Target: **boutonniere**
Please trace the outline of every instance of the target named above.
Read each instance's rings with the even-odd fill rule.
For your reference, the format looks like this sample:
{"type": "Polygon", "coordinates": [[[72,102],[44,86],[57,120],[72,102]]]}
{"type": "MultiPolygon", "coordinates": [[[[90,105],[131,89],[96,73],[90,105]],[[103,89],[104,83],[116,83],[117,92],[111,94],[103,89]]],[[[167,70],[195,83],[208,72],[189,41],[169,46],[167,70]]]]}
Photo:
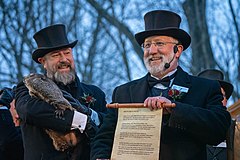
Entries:
{"type": "Polygon", "coordinates": [[[96,99],[92,96],[88,94],[84,93],[83,92],[83,97],[81,97],[81,101],[87,105],[88,107],[93,106],[96,101],[96,99]]]}
{"type": "Polygon", "coordinates": [[[171,97],[174,101],[178,99],[178,100],[182,98],[183,94],[184,93],[176,89],[170,89],[168,92],[169,97],[171,97]]]}
{"type": "Polygon", "coordinates": [[[176,85],[173,85],[169,91],[168,92],[169,97],[171,97],[175,102],[175,100],[179,100],[183,98],[184,95],[188,92],[189,88],[184,87],[176,85]]]}

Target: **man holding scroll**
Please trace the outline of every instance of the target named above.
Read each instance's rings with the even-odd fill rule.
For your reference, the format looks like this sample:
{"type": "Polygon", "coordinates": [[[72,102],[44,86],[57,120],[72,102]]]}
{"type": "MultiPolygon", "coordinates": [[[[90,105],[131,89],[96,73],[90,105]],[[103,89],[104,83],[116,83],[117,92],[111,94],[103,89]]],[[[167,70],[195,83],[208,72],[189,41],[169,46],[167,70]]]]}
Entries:
{"type": "MultiPolygon", "coordinates": [[[[152,110],[163,108],[163,115],[161,137],[160,153],[159,158],[163,160],[206,160],[206,144],[215,145],[221,142],[225,139],[227,131],[230,125],[231,119],[230,115],[222,104],[223,97],[221,93],[220,87],[218,82],[198,77],[192,76],[187,73],[178,65],[178,61],[183,51],[187,49],[191,42],[191,38],[189,34],[183,30],[179,28],[181,20],[180,16],[174,12],[162,10],[149,11],[144,17],[145,23],[145,31],[136,34],[135,37],[139,45],[143,46],[144,54],[144,62],[148,71],[147,75],[141,78],[122,85],[115,88],[112,98],[113,103],[144,103],[145,106],[152,110]],[[168,107],[173,103],[176,107],[168,107]]],[[[110,110],[92,144],[91,157],[92,160],[99,159],[109,159],[111,155],[114,136],[118,115],[118,109],[110,109],[110,110]]]]}

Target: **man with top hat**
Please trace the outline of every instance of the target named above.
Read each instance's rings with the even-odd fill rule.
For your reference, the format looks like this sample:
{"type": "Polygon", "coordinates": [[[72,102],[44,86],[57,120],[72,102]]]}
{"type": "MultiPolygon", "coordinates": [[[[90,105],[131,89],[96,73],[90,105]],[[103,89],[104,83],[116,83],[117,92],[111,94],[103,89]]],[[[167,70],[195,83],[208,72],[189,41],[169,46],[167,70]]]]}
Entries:
{"type": "MultiPolygon", "coordinates": [[[[160,152],[159,159],[164,160],[206,160],[206,144],[217,144],[221,142],[225,139],[226,133],[231,121],[230,115],[220,101],[223,99],[218,81],[213,81],[189,75],[178,65],[178,61],[183,51],[190,46],[191,38],[187,32],[179,28],[181,20],[180,16],[174,12],[163,10],[156,10],[146,13],[144,17],[145,23],[145,31],[136,34],[135,37],[139,45],[143,46],[144,54],[143,59],[148,72],[144,77],[119,86],[113,90],[112,103],[144,103],[145,106],[152,110],[163,108],[163,116],[160,145],[160,152]],[[164,108],[162,104],[169,104],[176,103],[175,108],[164,108]]],[[[109,159],[111,155],[114,136],[118,115],[118,109],[110,109],[104,120],[102,125],[98,133],[95,137],[91,146],[91,160],[100,159],[109,159]]]]}
{"type": "MultiPolygon", "coordinates": [[[[206,69],[199,73],[198,76],[201,77],[213,80],[217,80],[218,81],[220,85],[223,98],[222,102],[223,106],[227,106],[227,102],[231,95],[233,91],[233,85],[230,83],[226,81],[224,81],[224,77],[223,73],[219,70],[215,69],[206,69]]],[[[233,147],[231,143],[233,141],[233,137],[231,137],[231,136],[234,131],[230,127],[228,131],[227,138],[227,144],[225,140],[217,145],[213,146],[207,145],[207,159],[210,160],[218,159],[219,160],[226,160],[229,155],[227,154],[227,150],[232,150],[232,146],[233,147]]],[[[232,121],[232,122],[234,126],[234,121],[232,121]]]]}
{"type": "Polygon", "coordinates": [[[226,81],[224,81],[224,77],[223,73],[219,70],[215,69],[208,69],[204,70],[202,72],[198,73],[198,76],[201,77],[213,80],[217,80],[219,82],[221,89],[221,91],[223,95],[223,102],[222,100],[223,106],[227,106],[227,102],[231,95],[233,91],[233,85],[230,83],[226,81]]]}
{"type": "Polygon", "coordinates": [[[50,129],[63,134],[67,133],[72,130],[75,130],[80,136],[80,148],[78,154],[81,160],[88,160],[89,158],[90,149],[89,142],[94,136],[102,122],[103,117],[106,112],[106,106],[105,95],[103,91],[94,85],[89,85],[82,83],[76,74],[74,61],[73,57],[72,48],[77,44],[77,40],[73,42],[69,43],[64,24],[55,24],[42,29],[33,36],[38,46],[38,47],[32,54],[32,58],[36,63],[40,63],[44,68],[46,72],[46,76],[53,80],[62,91],[64,96],[71,104],[75,108],[81,107],[85,112],[76,111],[65,109],[63,116],[56,116],[56,109],[48,103],[35,97],[30,96],[28,89],[23,82],[19,83],[16,89],[16,108],[21,120],[21,128],[23,137],[24,149],[24,159],[27,160],[64,160],[70,159],[75,148],[69,148],[63,151],[59,151],[54,148],[53,143],[48,134],[46,134],[45,129],[50,129]]]}

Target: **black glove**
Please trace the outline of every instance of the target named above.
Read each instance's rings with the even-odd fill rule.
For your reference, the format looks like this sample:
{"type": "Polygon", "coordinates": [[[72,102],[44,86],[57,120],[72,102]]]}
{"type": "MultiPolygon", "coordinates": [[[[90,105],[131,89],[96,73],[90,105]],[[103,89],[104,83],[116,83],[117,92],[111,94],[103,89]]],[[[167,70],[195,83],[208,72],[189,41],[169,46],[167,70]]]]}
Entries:
{"type": "Polygon", "coordinates": [[[99,129],[96,124],[92,121],[91,117],[90,117],[92,112],[90,108],[85,106],[86,105],[81,104],[77,99],[73,98],[71,94],[63,90],[61,90],[63,94],[64,98],[66,98],[73,107],[77,109],[77,111],[78,111],[87,115],[88,116],[87,121],[85,132],[84,132],[86,135],[90,140],[93,139],[99,129]]]}
{"type": "Polygon", "coordinates": [[[10,104],[13,100],[14,98],[14,94],[13,89],[9,88],[3,88],[0,92],[0,104],[8,107],[9,108],[10,108],[10,104]]]}
{"type": "Polygon", "coordinates": [[[67,99],[72,106],[73,107],[78,111],[89,116],[90,116],[92,112],[91,109],[80,103],[77,99],[73,98],[71,94],[67,92],[68,91],[61,90],[65,99],[67,99]]]}
{"type": "Polygon", "coordinates": [[[91,140],[95,137],[96,134],[99,129],[96,125],[89,116],[88,118],[85,131],[86,136],[91,140]]]}

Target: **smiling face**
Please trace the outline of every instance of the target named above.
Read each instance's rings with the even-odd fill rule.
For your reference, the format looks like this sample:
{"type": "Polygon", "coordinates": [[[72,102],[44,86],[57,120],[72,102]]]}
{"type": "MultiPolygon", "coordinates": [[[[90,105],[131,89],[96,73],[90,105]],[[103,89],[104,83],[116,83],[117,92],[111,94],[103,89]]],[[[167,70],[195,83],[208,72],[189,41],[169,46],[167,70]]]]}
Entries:
{"type": "Polygon", "coordinates": [[[71,48],[66,48],[54,51],[53,51],[47,54],[43,57],[42,57],[37,60],[43,65],[47,72],[47,77],[55,81],[64,83],[65,85],[70,83],[75,80],[75,69],[73,57],[72,50],[71,48]]]}
{"type": "Polygon", "coordinates": [[[171,37],[165,36],[152,36],[147,38],[146,38],[143,45],[144,45],[144,62],[147,69],[150,73],[156,77],[161,78],[169,72],[175,69],[176,69],[177,65],[178,65],[177,60],[180,56],[182,52],[183,48],[183,46],[179,44],[177,40],[171,37]],[[177,46],[178,50],[174,55],[173,49],[175,45],[177,46]],[[166,69],[163,65],[170,62],[170,67],[166,69]]]}

